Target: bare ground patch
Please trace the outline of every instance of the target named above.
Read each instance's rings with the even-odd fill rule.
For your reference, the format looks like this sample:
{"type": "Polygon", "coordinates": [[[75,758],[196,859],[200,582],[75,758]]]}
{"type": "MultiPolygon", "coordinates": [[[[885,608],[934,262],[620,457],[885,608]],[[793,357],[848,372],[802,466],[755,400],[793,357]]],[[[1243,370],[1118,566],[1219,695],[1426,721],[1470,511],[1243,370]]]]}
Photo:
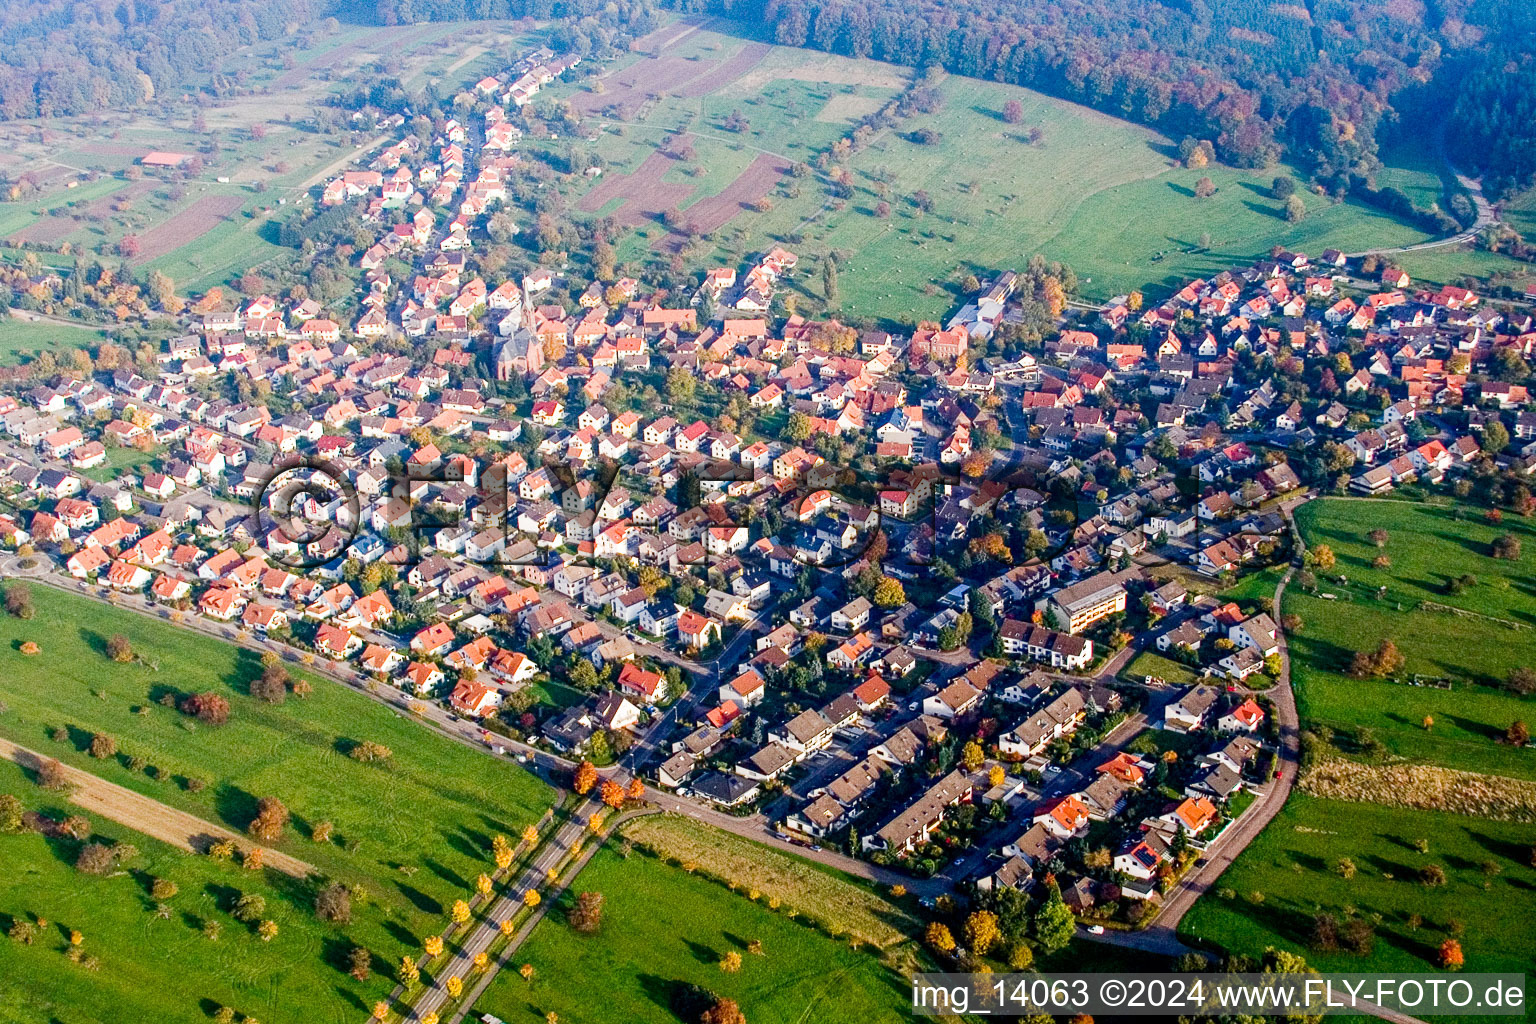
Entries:
{"type": "Polygon", "coordinates": [[[737,53],[713,66],[702,74],[688,81],[676,91],[678,95],[686,97],[702,97],[713,93],[727,86],[758,65],[771,51],[771,47],[765,43],[751,42],[744,45],[737,53]]]}
{"type": "Polygon", "coordinates": [[[636,171],[630,174],[607,177],[578,201],[577,208],[587,212],[596,212],[615,198],[624,198],[624,203],[612,215],[620,225],[631,227],[659,218],[693,194],[695,187],[689,184],[675,184],[663,182],[662,177],[676,165],[676,160],[658,150],[649,154],[636,171]]]}
{"type": "Polygon", "coordinates": [[[713,62],[691,61],[677,56],[646,59],[602,79],[603,92],[583,92],[572,97],[571,106],[579,114],[586,115],[598,111],[612,109],[625,116],[636,107],[650,99],[676,90],[679,85],[705,72],[713,62]]]}
{"type": "Polygon", "coordinates": [[[848,93],[839,93],[830,98],[815,116],[814,121],[826,123],[840,123],[858,120],[878,111],[887,101],[881,98],[864,96],[848,93]]]}
{"type": "Polygon", "coordinates": [[[107,216],[114,204],[122,200],[135,200],[152,191],[156,183],[149,181],[140,181],[122,191],[95,199],[65,212],[50,214],[9,236],[7,241],[14,243],[27,242],[42,244],[56,243],[78,230],[88,221],[107,216]]]}
{"type": "MultiPolygon", "coordinates": [[[[783,175],[789,172],[791,164],[784,158],[767,154],[761,154],[720,193],[701,200],[684,211],[687,222],[697,232],[706,234],[717,230],[771,191],[783,175]]],[[[675,252],[685,239],[674,232],[658,242],[657,246],[675,252]]]]}
{"type": "Polygon", "coordinates": [[[241,197],[229,195],[210,195],[200,198],[162,223],[150,229],[140,236],[140,254],[134,262],[143,263],[167,254],[199,238],[235,213],[243,204],[241,197]]]}
{"type": "Polygon", "coordinates": [[[858,61],[833,55],[818,55],[811,51],[796,51],[797,63],[785,67],[776,62],[754,68],[730,85],[730,91],[748,93],[757,91],[776,80],[800,81],[832,85],[863,85],[876,88],[903,89],[908,83],[908,76],[898,68],[872,61],[858,61]]]}
{"type": "MultiPolygon", "coordinates": [[[[243,854],[256,846],[246,838],[229,830],[73,767],[64,764],[63,770],[73,789],[68,799],[79,807],[189,852],[203,853],[215,842],[233,841],[243,854]]],[[[262,847],[262,863],[298,879],[317,872],[314,867],[294,857],[262,847]]],[[[35,772],[46,759],[44,755],[0,738],[0,754],[35,772]]]]}
{"type": "Polygon", "coordinates": [[[631,51],[657,55],[672,45],[701,28],[710,20],[709,16],[696,15],[683,18],[677,22],[665,25],[642,37],[633,41],[630,47],[631,51]]]}

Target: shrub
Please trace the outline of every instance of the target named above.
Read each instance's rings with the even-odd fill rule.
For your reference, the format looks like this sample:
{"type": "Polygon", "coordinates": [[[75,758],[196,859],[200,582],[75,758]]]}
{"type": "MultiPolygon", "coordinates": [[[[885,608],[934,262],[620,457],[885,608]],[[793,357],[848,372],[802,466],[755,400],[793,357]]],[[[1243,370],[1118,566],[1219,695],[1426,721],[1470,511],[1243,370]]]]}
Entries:
{"type": "Polygon", "coordinates": [[[92,757],[98,759],[107,759],[113,757],[117,750],[115,738],[108,734],[102,733],[96,733],[90,743],[89,752],[92,757]]]}
{"type": "Polygon", "coordinates": [[[180,707],[182,712],[208,724],[221,725],[228,721],[230,710],[229,700],[218,694],[210,691],[191,695],[182,701],[180,707]]]}
{"type": "Polygon", "coordinates": [[[6,611],[12,616],[23,619],[31,619],[34,614],[32,595],[30,588],[26,583],[16,582],[5,587],[4,597],[6,611]]]}
{"type": "Polygon", "coordinates": [[[363,741],[353,746],[349,752],[349,756],[355,760],[365,763],[370,763],[389,759],[392,755],[392,750],[386,746],[372,741],[363,741]]]}
{"type": "Polygon", "coordinates": [[[117,864],[117,855],[111,847],[101,843],[89,843],[82,847],[76,859],[75,866],[80,872],[96,875],[105,875],[111,872],[117,864]]]}
{"type": "Polygon", "coordinates": [[[257,893],[245,893],[240,896],[231,914],[238,920],[245,923],[250,923],[260,920],[264,914],[266,907],[265,898],[257,893]]]}
{"type": "Polygon", "coordinates": [[[339,882],[333,882],[322,889],[316,896],[315,910],[318,918],[332,923],[345,924],[351,921],[351,895],[346,886],[339,882]]]}
{"type": "Polygon", "coordinates": [[[273,841],[280,837],[289,820],[290,815],[284,804],[277,797],[263,797],[258,802],[256,816],[247,828],[253,837],[266,841],[273,841]]]}
{"type": "Polygon", "coordinates": [[[106,654],[113,662],[126,663],[133,660],[133,651],[129,640],[121,634],[117,634],[108,639],[106,643],[106,654]]]}
{"type": "Polygon", "coordinates": [[[43,788],[50,790],[58,790],[63,789],[69,785],[66,772],[63,765],[57,759],[50,759],[43,762],[37,769],[37,784],[43,788]]]}
{"type": "Polygon", "coordinates": [[[289,679],[287,671],[280,665],[274,665],[266,668],[261,675],[251,683],[250,690],[252,696],[270,704],[281,704],[287,698],[289,679]]]}

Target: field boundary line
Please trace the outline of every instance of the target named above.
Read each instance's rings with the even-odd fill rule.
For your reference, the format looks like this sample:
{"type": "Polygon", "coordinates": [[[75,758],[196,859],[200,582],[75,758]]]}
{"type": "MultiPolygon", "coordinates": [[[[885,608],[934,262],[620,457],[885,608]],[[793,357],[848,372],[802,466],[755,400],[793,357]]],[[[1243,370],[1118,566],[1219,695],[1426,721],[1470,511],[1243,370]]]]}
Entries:
{"type": "MultiPolygon", "coordinates": [[[[102,778],[90,772],[60,762],[68,781],[75,789],[67,796],[71,803],[146,835],[192,853],[204,853],[214,842],[231,841],[244,853],[260,847],[264,865],[300,879],[319,872],[315,867],[295,857],[252,843],[246,837],[194,815],[102,778]]],[[[4,738],[0,738],[0,754],[27,769],[35,771],[52,758],[4,738]]]]}

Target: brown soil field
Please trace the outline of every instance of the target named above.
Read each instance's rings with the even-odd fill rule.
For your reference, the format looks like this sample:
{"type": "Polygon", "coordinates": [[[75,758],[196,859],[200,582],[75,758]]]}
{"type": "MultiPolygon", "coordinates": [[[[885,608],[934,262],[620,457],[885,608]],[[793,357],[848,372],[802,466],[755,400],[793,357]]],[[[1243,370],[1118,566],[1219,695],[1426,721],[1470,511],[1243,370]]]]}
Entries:
{"type": "Polygon", "coordinates": [[[623,197],[626,201],[612,215],[619,224],[632,227],[661,216],[692,195],[695,189],[693,185],[664,183],[661,178],[676,164],[675,159],[658,150],[651,152],[633,174],[606,177],[578,201],[578,209],[594,213],[615,198],[623,197]]]}
{"type": "Polygon", "coordinates": [[[747,73],[763,60],[772,49],[768,44],[754,42],[745,44],[740,51],[725,60],[717,62],[708,70],[687,82],[675,92],[685,97],[701,97],[711,94],[733,82],[747,73]]]}
{"type": "Polygon", "coordinates": [[[585,92],[576,94],[571,100],[572,108],[579,114],[583,115],[612,108],[620,110],[623,116],[653,95],[660,95],[676,90],[679,83],[688,81],[707,70],[710,62],[692,61],[677,57],[661,57],[642,61],[603,79],[604,92],[585,92]]]}
{"type": "MultiPolygon", "coordinates": [[[[751,204],[769,193],[783,175],[789,172],[790,164],[785,158],[762,153],[720,193],[701,200],[684,211],[688,223],[701,233],[712,232],[725,225],[738,214],[750,208],[751,204]]],[[[684,239],[678,234],[670,234],[657,245],[674,252],[684,239]]]]}
{"type": "Polygon", "coordinates": [[[244,202],[237,196],[225,195],[210,195],[202,197],[164,222],[143,233],[140,237],[140,254],[134,262],[142,263],[165,255],[205,234],[240,209],[244,202]]]}
{"type": "Polygon", "coordinates": [[[93,217],[105,217],[110,213],[112,205],[121,199],[136,199],[152,190],[155,182],[141,181],[117,194],[102,197],[74,209],[67,213],[50,214],[9,236],[7,241],[14,243],[29,242],[44,244],[54,244],[80,229],[86,221],[93,217]]]}
{"type": "MultiPolygon", "coordinates": [[[[248,839],[229,830],[68,765],[64,765],[64,771],[73,788],[69,800],[85,810],[187,851],[201,853],[216,841],[233,840],[242,853],[256,847],[248,839]]],[[[317,871],[314,867],[294,857],[263,847],[263,865],[301,879],[317,871]]],[[[48,758],[25,747],[0,738],[0,754],[33,772],[48,758]]]]}
{"type": "Polygon", "coordinates": [[[633,41],[630,47],[631,51],[657,55],[671,45],[702,27],[711,19],[707,16],[688,16],[677,22],[665,25],[642,37],[633,41]]]}

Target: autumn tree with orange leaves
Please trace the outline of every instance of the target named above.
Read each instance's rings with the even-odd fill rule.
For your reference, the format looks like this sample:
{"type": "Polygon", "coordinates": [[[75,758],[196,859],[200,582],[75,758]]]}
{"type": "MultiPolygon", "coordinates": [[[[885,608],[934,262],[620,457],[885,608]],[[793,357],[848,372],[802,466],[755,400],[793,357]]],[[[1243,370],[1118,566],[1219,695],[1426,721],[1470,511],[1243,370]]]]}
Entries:
{"type": "Polygon", "coordinates": [[[598,775],[596,767],[589,761],[584,760],[579,765],[574,776],[573,789],[577,794],[584,795],[590,792],[597,783],[598,775]]]}

